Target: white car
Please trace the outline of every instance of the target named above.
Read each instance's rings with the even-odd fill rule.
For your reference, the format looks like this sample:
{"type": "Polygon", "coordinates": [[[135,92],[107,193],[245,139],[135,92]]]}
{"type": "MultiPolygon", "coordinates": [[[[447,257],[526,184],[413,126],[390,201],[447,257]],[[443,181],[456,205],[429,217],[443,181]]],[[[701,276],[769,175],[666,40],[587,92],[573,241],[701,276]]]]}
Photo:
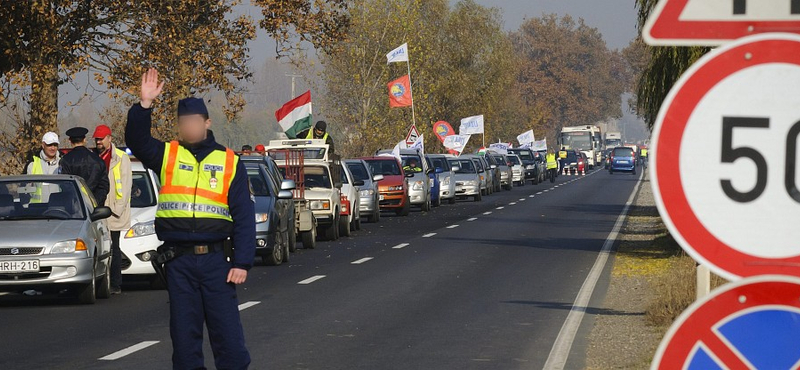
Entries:
{"type": "Polygon", "coordinates": [[[342,220],[340,224],[340,234],[344,236],[349,236],[352,231],[359,230],[361,229],[360,206],[360,195],[359,188],[354,185],[354,178],[348,167],[349,166],[341,166],[342,182],[341,195],[349,201],[349,210],[344,210],[345,204],[342,204],[342,212],[341,214],[342,220]]]}
{"type": "Polygon", "coordinates": [[[149,252],[154,251],[164,243],[156,237],[154,224],[158,201],[159,183],[158,179],[154,172],[145,168],[141,162],[132,157],[131,161],[132,175],[131,215],[131,228],[120,235],[120,246],[122,254],[122,275],[132,275],[147,276],[156,286],[158,278],[149,259],[149,252]]]}

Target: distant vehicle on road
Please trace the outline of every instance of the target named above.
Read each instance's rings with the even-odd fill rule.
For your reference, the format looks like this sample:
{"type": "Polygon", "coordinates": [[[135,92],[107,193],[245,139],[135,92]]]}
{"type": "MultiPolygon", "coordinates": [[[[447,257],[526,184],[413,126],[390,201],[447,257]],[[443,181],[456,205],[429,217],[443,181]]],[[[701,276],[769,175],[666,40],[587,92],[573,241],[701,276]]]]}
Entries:
{"type": "Polygon", "coordinates": [[[431,154],[427,155],[435,171],[440,183],[440,196],[442,202],[446,201],[451,204],[455,203],[456,199],[455,189],[456,187],[454,178],[455,173],[448,161],[448,157],[441,154],[431,154]]]}
{"type": "Polygon", "coordinates": [[[526,182],[525,175],[525,170],[522,161],[518,155],[514,154],[510,154],[506,156],[511,164],[512,172],[512,183],[513,183],[519,186],[524,186],[526,182]]]}
{"type": "Polygon", "coordinates": [[[611,164],[609,169],[609,173],[612,174],[615,172],[629,172],[635,175],[636,173],[636,157],[633,149],[628,147],[618,147],[613,150],[611,158],[611,164]]]}
{"type": "Polygon", "coordinates": [[[608,132],[605,136],[605,143],[606,149],[612,149],[618,147],[623,146],[623,142],[621,133],[619,132],[608,132]]]}
{"type": "Polygon", "coordinates": [[[493,160],[499,171],[500,176],[499,178],[500,182],[499,183],[501,188],[507,190],[511,190],[513,187],[512,176],[513,178],[513,172],[509,161],[505,155],[497,153],[487,153],[487,159],[491,158],[493,160]]]}
{"type": "Polygon", "coordinates": [[[256,241],[256,254],[260,256],[263,262],[268,265],[279,265],[290,260],[290,250],[289,239],[296,238],[295,231],[293,195],[290,189],[281,189],[281,185],[272,180],[264,163],[267,158],[259,155],[241,157],[246,169],[255,201],[256,241]]]}
{"type": "Polygon", "coordinates": [[[539,163],[535,160],[535,154],[532,150],[523,148],[513,148],[508,150],[509,154],[514,154],[518,155],[522,162],[525,171],[524,173],[525,181],[531,181],[533,185],[537,185],[542,177],[541,174],[542,169],[539,163]]]}
{"type": "Polygon", "coordinates": [[[568,150],[578,150],[587,154],[589,165],[588,169],[592,169],[596,163],[600,163],[601,159],[601,153],[603,146],[601,131],[598,126],[590,125],[563,127],[558,139],[558,148],[564,147],[568,150]]]}
{"type": "Polygon", "coordinates": [[[352,176],[353,176],[354,184],[359,189],[359,210],[360,216],[364,218],[369,222],[373,223],[380,221],[380,202],[379,181],[383,180],[385,176],[378,174],[374,176],[368,164],[364,161],[360,159],[350,159],[344,161],[352,176]]]}
{"type": "Polygon", "coordinates": [[[488,180],[490,189],[491,189],[490,194],[496,192],[500,192],[502,189],[501,181],[502,171],[500,167],[500,161],[497,161],[496,158],[487,154],[491,152],[487,150],[484,155],[478,155],[479,158],[486,163],[486,167],[487,171],[490,175],[488,180]]]}
{"type": "Polygon", "coordinates": [[[459,157],[473,160],[476,170],[479,176],[480,182],[480,193],[483,195],[488,195],[492,193],[494,189],[492,182],[493,175],[493,171],[482,156],[471,154],[467,154],[459,157]]]}
{"type": "Polygon", "coordinates": [[[378,175],[382,175],[383,179],[379,183],[379,204],[381,209],[394,211],[398,216],[409,216],[410,204],[408,197],[408,192],[406,182],[406,176],[402,169],[399,162],[395,157],[389,156],[378,156],[361,158],[368,164],[373,174],[378,175]]]}
{"type": "Polygon", "coordinates": [[[81,303],[92,304],[99,298],[108,298],[110,293],[111,240],[109,231],[104,220],[112,215],[109,207],[95,205],[96,201],[82,178],[67,175],[0,176],[0,233],[3,237],[0,241],[0,291],[21,291],[30,290],[59,292],[65,289],[73,289],[81,303]],[[40,195],[40,200],[32,201],[34,195],[40,195]]]}
{"type": "Polygon", "coordinates": [[[340,235],[346,236],[350,236],[352,231],[360,230],[361,226],[360,207],[359,203],[360,199],[358,186],[355,185],[355,181],[347,166],[341,166],[342,190],[342,205],[341,216],[343,219],[340,225],[340,235]]]}
{"type": "Polygon", "coordinates": [[[474,158],[470,156],[464,156],[449,160],[450,165],[458,169],[455,173],[456,193],[457,197],[462,198],[471,197],[477,202],[482,200],[481,180],[477,165],[478,161],[474,158]]]}
{"type": "MultiPolygon", "coordinates": [[[[402,162],[401,164],[407,180],[408,186],[408,196],[411,205],[420,206],[421,210],[426,212],[431,210],[431,180],[429,176],[433,171],[418,151],[411,149],[401,149],[400,154],[402,162]],[[407,171],[406,168],[415,161],[418,170],[414,171],[407,171]]],[[[391,150],[382,150],[377,153],[380,155],[391,155],[391,150]]]]}

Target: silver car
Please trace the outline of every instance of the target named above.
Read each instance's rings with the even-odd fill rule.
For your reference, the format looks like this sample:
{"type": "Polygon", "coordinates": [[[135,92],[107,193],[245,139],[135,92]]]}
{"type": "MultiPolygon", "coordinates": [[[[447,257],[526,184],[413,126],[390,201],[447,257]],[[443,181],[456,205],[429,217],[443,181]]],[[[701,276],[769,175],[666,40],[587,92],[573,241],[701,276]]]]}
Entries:
{"type": "Polygon", "coordinates": [[[50,290],[60,292],[70,289],[76,293],[80,302],[89,304],[95,302],[96,298],[108,298],[110,294],[110,282],[111,244],[110,233],[103,220],[112,214],[108,207],[98,207],[86,184],[80,177],[66,175],[0,176],[0,291],[50,290]]]}
{"type": "Polygon", "coordinates": [[[457,197],[461,198],[472,197],[474,201],[482,201],[481,176],[478,170],[478,163],[475,158],[465,157],[449,159],[450,166],[456,169],[454,179],[456,186],[455,192],[457,197]]]}
{"type": "Polygon", "coordinates": [[[383,180],[384,176],[380,174],[374,175],[371,171],[370,166],[364,161],[360,159],[351,159],[344,161],[354,179],[354,185],[359,189],[359,213],[370,222],[372,223],[380,221],[380,207],[379,203],[380,197],[378,185],[379,181],[383,180]]]}

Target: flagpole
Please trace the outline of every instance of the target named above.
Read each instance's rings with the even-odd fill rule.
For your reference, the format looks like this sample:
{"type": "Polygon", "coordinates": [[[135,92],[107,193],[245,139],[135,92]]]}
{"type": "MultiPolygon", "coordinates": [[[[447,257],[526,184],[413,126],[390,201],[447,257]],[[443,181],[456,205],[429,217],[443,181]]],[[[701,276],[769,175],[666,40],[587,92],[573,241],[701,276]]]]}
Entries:
{"type": "Polygon", "coordinates": [[[407,71],[408,71],[409,81],[409,88],[412,102],[411,106],[412,110],[412,122],[415,126],[415,111],[413,95],[413,81],[411,77],[410,66],[410,50],[408,50],[407,71]]]}

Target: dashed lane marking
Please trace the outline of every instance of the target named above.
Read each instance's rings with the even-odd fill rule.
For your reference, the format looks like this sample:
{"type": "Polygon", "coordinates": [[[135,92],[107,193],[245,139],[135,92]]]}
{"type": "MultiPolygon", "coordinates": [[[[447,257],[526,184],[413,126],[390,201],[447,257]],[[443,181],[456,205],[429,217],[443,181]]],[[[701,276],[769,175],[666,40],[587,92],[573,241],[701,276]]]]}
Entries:
{"type": "Polygon", "coordinates": [[[260,301],[250,301],[243,303],[238,306],[238,310],[241,311],[242,311],[248,308],[252,307],[261,303],[260,301]]]}
{"type": "Polygon", "coordinates": [[[438,233],[429,233],[422,236],[424,238],[429,238],[436,235],[438,233]]]}
{"type": "Polygon", "coordinates": [[[402,243],[397,245],[393,247],[391,248],[393,249],[400,249],[404,248],[410,244],[408,243],[402,243]]]}
{"type": "Polygon", "coordinates": [[[461,225],[455,224],[454,225],[450,225],[445,228],[449,229],[453,229],[458,227],[461,225]]]}
{"type": "Polygon", "coordinates": [[[316,275],[301,281],[296,284],[301,285],[307,285],[324,278],[327,276],[325,275],[316,275]]]}
{"type": "Polygon", "coordinates": [[[111,361],[116,360],[136,352],[156,344],[160,341],[144,341],[129,347],[123,349],[103,357],[99,358],[99,360],[107,361],[111,361]]]}
{"type": "Polygon", "coordinates": [[[479,218],[474,217],[472,218],[467,219],[468,222],[471,222],[476,220],[479,218]]]}
{"type": "Polygon", "coordinates": [[[358,265],[364,263],[373,259],[373,257],[365,257],[351,262],[351,264],[356,265],[358,265]]]}

